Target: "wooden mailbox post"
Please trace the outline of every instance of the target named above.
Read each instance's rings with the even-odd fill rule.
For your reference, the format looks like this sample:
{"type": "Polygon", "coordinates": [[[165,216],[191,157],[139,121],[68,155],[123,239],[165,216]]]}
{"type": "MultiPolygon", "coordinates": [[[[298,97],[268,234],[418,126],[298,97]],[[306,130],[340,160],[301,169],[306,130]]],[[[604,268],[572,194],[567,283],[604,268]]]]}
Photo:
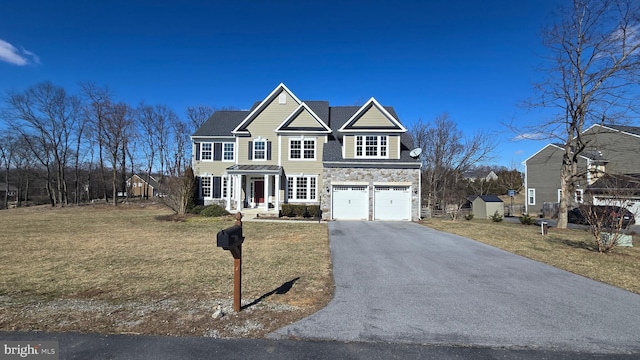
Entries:
{"type": "Polygon", "coordinates": [[[217,235],[217,246],[230,251],[234,259],[234,311],[239,312],[241,309],[241,295],[242,261],[242,244],[244,240],[244,237],[242,233],[242,215],[239,211],[235,216],[236,220],[235,225],[226,229],[221,230],[217,235]]]}

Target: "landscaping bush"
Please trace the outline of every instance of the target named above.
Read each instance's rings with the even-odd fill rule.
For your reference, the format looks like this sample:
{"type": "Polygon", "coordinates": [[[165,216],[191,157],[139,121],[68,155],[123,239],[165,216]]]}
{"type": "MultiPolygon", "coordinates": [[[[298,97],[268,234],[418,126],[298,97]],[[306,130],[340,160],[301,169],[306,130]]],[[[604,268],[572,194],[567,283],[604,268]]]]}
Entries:
{"type": "Polygon", "coordinates": [[[526,213],[519,217],[521,224],[526,225],[533,225],[534,223],[534,218],[532,217],[527,213],[526,213]]]}
{"type": "Polygon", "coordinates": [[[287,204],[283,204],[281,208],[281,215],[284,216],[288,217],[292,217],[296,216],[295,209],[295,207],[298,205],[287,204]]]}
{"type": "Polygon", "coordinates": [[[200,213],[201,216],[210,217],[217,217],[229,215],[228,211],[222,207],[214,204],[215,205],[210,205],[201,210],[200,213]]]}
{"type": "Polygon", "coordinates": [[[189,213],[198,215],[198,213],[199,215],[204,208],[205,210],[205,206],[203,205],[197,205],[193,207],[189,210],[189,213]]]}
{"type": "Polygon", "coordinates": [[[294,212],[295,210],[295,215],[298,217],[306,217],[307,215],[307,206],[305,205],[295,205],[294,212]]]}
{"type": "Polygon", "coordinates": [[[472,213],[467,214],[464,218],[466,219],[464,220],[472,220],[474,218],[474,214],[472,213]]]}
{"type": "Polygon", "coordinates": [[[308,206],[307,207],[307,214],[310,216],[308,217],[317,218],[321,215],[320,206],[318,205],[310,205],[308,206]]]}
{"type": "Polygon", "coordinates": [[[502,222],[503,220],[503,216],[499,214],[497,210],[496,210],[494,214],[491,216],[491,220],[494,222],[502,222]]]}

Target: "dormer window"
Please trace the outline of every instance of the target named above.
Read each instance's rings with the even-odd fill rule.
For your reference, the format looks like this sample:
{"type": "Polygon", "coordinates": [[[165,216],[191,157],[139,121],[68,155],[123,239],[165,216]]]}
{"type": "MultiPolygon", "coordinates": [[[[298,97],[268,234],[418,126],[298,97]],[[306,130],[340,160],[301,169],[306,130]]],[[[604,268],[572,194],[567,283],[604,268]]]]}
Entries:
{"type": "Polygon", "coordinates": [[[388,158],[388,135],[357,135],[355,143],[355,157],[360,158],[388,158]]]}

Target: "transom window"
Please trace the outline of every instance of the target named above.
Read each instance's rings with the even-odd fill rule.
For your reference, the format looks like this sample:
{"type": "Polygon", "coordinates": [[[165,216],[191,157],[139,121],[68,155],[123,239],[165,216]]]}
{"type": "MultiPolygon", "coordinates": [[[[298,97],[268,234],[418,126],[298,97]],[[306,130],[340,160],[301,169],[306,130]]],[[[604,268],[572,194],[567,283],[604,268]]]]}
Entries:
{"type": "Polygon", "coordinates": [[[203,160],[209,160],[209,161],[213,159],[213,143],[201,143],[201,150],[200,159],[203,160]]]}
{"type": "Polygon", "coordinates": [[[317,197],[317,176],[292,176],[288,178],[288,199],[294,201],[315,201],[317,197]]]}
{"type": "Polygon", "coordinates": [[[258,160],[265,160],[266,158],[266,141],[263,141],[257,140],[253,142],[254,149],[253,150],[253,159],[258,160]]]}
{"type": "Polygon", "coordinates": [[[367,158],[365,157],[376,158],[386,158],[388,155],[388,137],[385,135],[377,135],[379,136],[371,135],[357,135],[356,138],[355,147],[356,147],[355,151],[356,157],[367,158]]]}
{"type": "Polygon", "coordinates": [[[316,139],[290,139],[290,159],[300,159],[315,160],[315,153],[316,139]]]}
{"type": "Polygon", "coordinates": [[[224,161],[233,161],[234,159],[234,149],[235,143],[223,143],[223,157],[222,157],[224,161]]]}

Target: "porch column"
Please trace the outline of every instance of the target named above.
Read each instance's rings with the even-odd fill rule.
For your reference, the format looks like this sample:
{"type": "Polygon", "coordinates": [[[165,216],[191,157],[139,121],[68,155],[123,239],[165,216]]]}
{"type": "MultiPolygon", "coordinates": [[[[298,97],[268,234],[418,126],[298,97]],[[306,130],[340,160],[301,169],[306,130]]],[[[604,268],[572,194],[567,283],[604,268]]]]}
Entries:
{"type": "Polygon", "coordinates": [[[277,215],[279,213],[280,197],[280,175],[278,174],[276,175],[275,176],[275,201],[274,208],[277,215]]]}
{"type": "Polygon", "coordinates": [[[228,174],[226,176],[227,187],[226,185],[226,210],[229,211],[231,210],[231,202],[232,194],[231,190],[232,186],[231,185],[232,179],[233,181],[232,175],[228,174]]]}
{"type": "Polygon", "coordinates": [[[248,175],[245,175],[245,180],[246,178],[245,185],[245,192],[248,205],[248,207],[251,207],[251,202],[253,202],[252,193],[251,195],[250,186],[250,179],[248,175]]]}
{"type": "Polygon", "coordinates": [[[241,178],[242,180],[242,175],[235,175],[234,178],[235,183],[234,186],[234,198],[236,202],[236,208],[237,212],[242,210],[241,197],[241,187],[242,183],[241,178]]]}
{"type": "Polygon", "coordinates": [[[264,177],[264,201],[265,211],[268,212],[269,208],[269,191],[270,187],[269,182],[269,175],[265,174],[264,177]]]}

